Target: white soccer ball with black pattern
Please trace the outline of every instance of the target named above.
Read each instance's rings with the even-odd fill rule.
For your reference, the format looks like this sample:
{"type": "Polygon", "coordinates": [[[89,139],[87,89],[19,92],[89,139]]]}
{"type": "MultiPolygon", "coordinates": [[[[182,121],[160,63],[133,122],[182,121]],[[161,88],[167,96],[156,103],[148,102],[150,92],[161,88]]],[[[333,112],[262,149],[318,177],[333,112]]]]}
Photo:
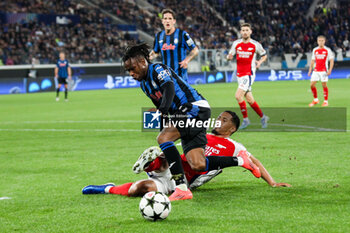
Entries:
{"type": "Polygon", "coordinates": [[[164,194],[160,192],[156,192],[152,191],[145,194],[142,198],[139,205],[139,209],[143,217],[148,220],[151,221],[163,220],[166,219],[171,211],[171,203],[168,197],[164,194]]]}

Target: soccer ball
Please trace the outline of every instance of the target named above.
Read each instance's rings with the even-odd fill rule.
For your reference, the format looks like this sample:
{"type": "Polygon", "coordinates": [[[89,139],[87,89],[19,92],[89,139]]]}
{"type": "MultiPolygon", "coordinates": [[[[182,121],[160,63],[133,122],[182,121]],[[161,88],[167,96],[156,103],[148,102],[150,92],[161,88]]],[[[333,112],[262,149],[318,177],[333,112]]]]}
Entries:
{"type": "Polygon", "coordinates": [[[171,204],[169,198],[164,194],[160,192],[156,192],[152,191],[145,194],[142,198],[139,205],[139,209],[143,217],[148,220],[151,221],[163,220],[167,218],[171,210],[171,204]]]}

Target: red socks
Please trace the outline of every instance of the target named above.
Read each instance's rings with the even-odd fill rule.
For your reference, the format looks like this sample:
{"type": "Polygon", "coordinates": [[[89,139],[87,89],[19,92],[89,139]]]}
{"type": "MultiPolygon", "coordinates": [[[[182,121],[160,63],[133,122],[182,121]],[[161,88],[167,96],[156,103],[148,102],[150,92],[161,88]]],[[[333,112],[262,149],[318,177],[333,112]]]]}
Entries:
{"type": "Polygon", "coordinates": [[[313,94],[314,99],[317,99],[317,91],[316,87],[311,87],[311,90],[313,94]]]}
{"type": "Polygon", "coordinates": [[[158,157],[154,160],[153,160],[145,170],[146,172],[150,172],[155,170],[159,170],[159,167],[160,169],[162,163],[162,159],[159,157],[158,157]]]}
{"type": "Polygon", "coordinates": [[[324,101],[328,101],[328,87],[324,87],[323,89],[324,97],[324,101]]]}
{"type": "Polygon", "coordinates": [[[248,116],[246,104],[246,102],[244,100],[240,103],[239,104],[240,108],[243,116],[243,118],[247,118],[248,116]]]}
{"type": "Polygon", "coordinates": [[[115,194],[120,195],[129,196],[128,193],[128,192],[130,188],[133,183],[125,183],[125,184],[117,186],[111,187],[109,191],[110,194],[115,194]]]}
{"type": "Polygon", "coordinates": [[[263,117],[263,114],[259,106],[256,101],[254,103],[250,105],[254,110],[260,117],[260,118],[263,117]]]}

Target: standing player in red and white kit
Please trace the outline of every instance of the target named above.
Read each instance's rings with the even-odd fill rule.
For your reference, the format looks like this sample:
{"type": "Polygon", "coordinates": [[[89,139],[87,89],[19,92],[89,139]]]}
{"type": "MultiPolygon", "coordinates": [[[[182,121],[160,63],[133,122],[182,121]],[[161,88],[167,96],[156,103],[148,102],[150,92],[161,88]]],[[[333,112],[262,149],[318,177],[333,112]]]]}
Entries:
{"type": "Polygon", "coordinates": [[[331,49],[325,46],[326,38],[322,35],[317,37],[317,41],[318,47],[314,48],[312,52],[312,56],[311,63],[309,69],[308,76],[311,76],[311,90],[313,94],[314,100],[308,106],[312,107],[319,102],[317,95],[316,83],[320,81],[322,82],[324,97],[324,101],[322,107],[328,106],[328,86],[327,88],[328,77],[331,73],[334,65],[334,54],[331,49]],[[328,70],[328,62],[331,64],[328,70]],[[313,73],[312,69],[316,63],[313,73]],[[312,72],[312,76],[311,73],[312,72]]]}
{"type": "MultiPolygon", "coordinates": [[[[171,174],[169,170],[169,165],[158,147],[152,147],[145,150],[133,167],[133,171],[136,173],[143,171],[147,172],[149,179],[141,180],[116,186],[111,183],[103,185],[90,185],[83,188],[82,194],[116,194],[128,196],[142,196],[146,193],[152,191],[162,192],[169,195],[175,188],[175,182],[171,178],[171,174]]],[[[213,129],[212,134],[207,134],[207,138],[208,142],[205,151],[205,156],[219,156],[230,157],[238,160],[237,166],[241,166],[251,171],[256,178],[262,177],[271,187],[290,187],[291,185],[287,183],[277,183],[274,180],[259,160],[253,157],[246,149],[243,145],[229,138],[236,131],[239,126],[240,121],[237,115],[233,112],[229,111],[225,111],[220,114],[217,120],[221,122],[221,126],[213,129]]],[[[196,188],[204,184],[222,172],[221,168],[228,167],[224,165],[218,170],[212,170],[208,172],[202,172],[194,171],[189,164],[185,155],[181,155],[181,160],[190,189],[196,188]]]]}
{"type": "Polygon", "coordinates": [[[235,97],[240,107],[243,117],[243,122],[240,129],[246,128],[250,123],[248,116],[246,104],[244,97],[257,114],[260,116],[261,120],[262,128],[267,128],[267,122],[269,119],[262,111],[252,95],[252,89],[251,87],[254,81],[255,77],[255,72],[260,66],[267,58],[266,52],[260,43],[252,39],[251,38],[252,31],[251,24],[245,23],[241,25],[241,29],[240,31],[242,38],[235,41],[232,46],[227,57],[228,60],[232,60],[235,54],[236,55],[237,65],[237,69],[236,76],[237,74],[238,87],[236,92],[235,97]],[[256,61],[256,54],[260,55],[260,60],[256,61]]]}

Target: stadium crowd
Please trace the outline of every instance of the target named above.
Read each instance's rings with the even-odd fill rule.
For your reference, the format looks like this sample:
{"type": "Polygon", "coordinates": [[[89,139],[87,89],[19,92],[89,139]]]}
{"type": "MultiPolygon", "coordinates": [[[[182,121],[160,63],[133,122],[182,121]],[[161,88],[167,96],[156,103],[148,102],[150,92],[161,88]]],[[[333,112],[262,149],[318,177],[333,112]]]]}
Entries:
{"type": "Polygon", "coordinates": [[[326,9],[321,3],[316,9],[313,17],[307,18],[306,16],[312,2],[311,0],[302,1],[298,0],[282,1],[265,0],[259,1],[246,1],[232,0],[228,1],[218,0],[207,0],[231,25],[238,27],[240,23],[245,22],[252,23],[254,32],[253,38],[261,42],[269,51],[270,55],[275,55],[280,56],[286,53],[302,53],[311,51],[316,45],[316,37],[321,34],[325,35],[328,40],[327,45],[334,51],[341,49],[345,52],[349,50],[349,23],[350,3],[347,1],[342,1],[337,8],[326,9]]]}
{"type": "Polygon", "coordinates": [[[118,30],[117,25],[113,24],[110,18],[103,14],[98,10],[88,6],[66,0],[52,1],[43,1],[37,0],[32,4],[28,4],[28,1],[20,0],[11,1],[6,0],[0,3],[0,8],[2,12],[13,13],[22,13],[20,12],[43,14],[72,14],[80,16],[80,23],[75,25],[71,24],[66,25],[56,24],[38,24],[37,19],[31,20],[26,20],[20,23],[15,23],[7,24],[0,21],[0,63],[7,65],[20,64],[31,64],[34,58],[42,64],[56,63],[59,51],[66,51],[69,61],[73,63],[101,63],[119,61],[128,42],[134,40],[129,34],[125,34],[118,30]]]}
{"type": "MultiPolygon", "coordinates": [[[[349,33],[349,26],[350,2],[341,0],[341,7],[327,9],[322,6],[317,7],[312,18],[306,18],[312,0],[301,1],[297,0],[283,1],[264,0],[260,1],[218,0],[208,0],[204,2],[200,0],[147,0],[154,7],[150,8],[139,7],[133,0],[113,0],[109,1],[93,0],[93,2],[101,8],[130,23],[136,24],[137,28],[146,32],[152,36],[163,28],[159,12],[165,8],[173,8],[177,14],[177,26],[187,31],[201,49],[228,49],[237,36],[232,27],[239,28],[239,23],[248,22],[253,25],[253,38],[261,42],[271,55],[281,56],[285,53],[302,53],[311,51],[315,44],[317,35],[322,34],[326,36],[328,40],[327,45],[334,51],[350,52],[349,33]],[[224,24],[217,14],[221,15],[228,24],[224,24]],[[213,7],[217,12],[212,11],[209,6],[213,7]]],[[[126,46],[133,39],[130,35],[119,30],[112,20],[99,10],[83,4],[78,1],[69,0],[47,1],[35,0],[30,2],[23,0],[5,0],[0,3],[0,13],[10,13],[65,14],[80,16],[80,23],[75,25],[43,24],[39,25],[36,21],[28,21],[24,23],[6,24],[0,21],[0,64],[31,64],[33,56],[43,63],[54,63],[57,57],[57,52],[63,50],[67,52],[68,58],[72,63],[89,62],[98,62],[96,63],[119,61],[126,46]]]]}

